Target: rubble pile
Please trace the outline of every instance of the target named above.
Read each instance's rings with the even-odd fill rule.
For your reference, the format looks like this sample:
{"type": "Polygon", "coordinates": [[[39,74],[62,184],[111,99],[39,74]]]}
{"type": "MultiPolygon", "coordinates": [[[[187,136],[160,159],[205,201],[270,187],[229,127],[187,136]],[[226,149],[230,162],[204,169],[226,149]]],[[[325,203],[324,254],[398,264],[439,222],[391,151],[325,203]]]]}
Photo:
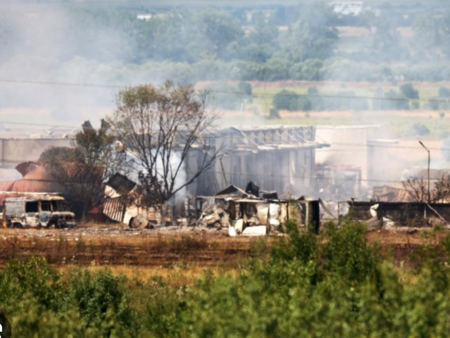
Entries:
{"type": "Polygon", "coordinates": [[[217,229],[228,228],[230,236],[244,235],[251,236],[262,236],[272,232],[276,232],[280,231],[283,224],[290,220],[295,220],[298,224],[303,225],[314,222],[318,225],[320,221],[319,218],[319,205],[318,201],[310,201],[302,199],[295,199],[283,200],[277,198],[277,194],[273,192],[267,193],[262,192],[263,198],[251,193],[254,192],[259,193],[259,189],[254,183],[250,182],[245,191],[238,187],[232,185],[213,196],[197,196],[189,201],[189,211],[194,214],[195,224],[199,226],[208,227],[212,227],[217,229]]]}

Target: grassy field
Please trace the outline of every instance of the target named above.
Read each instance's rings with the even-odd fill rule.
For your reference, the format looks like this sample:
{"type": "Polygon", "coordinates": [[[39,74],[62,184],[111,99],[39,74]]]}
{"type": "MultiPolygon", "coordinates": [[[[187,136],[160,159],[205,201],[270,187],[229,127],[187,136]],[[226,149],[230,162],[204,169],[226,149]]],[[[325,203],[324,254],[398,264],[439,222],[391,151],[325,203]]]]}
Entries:
{"type": "Polygon", "coordinates": [[[372,124],[389,126],[393,136],[405,140],[420,137],[427,140],[441,140],[450,134],[450,112],[444,109],[435,111],[427,107],[428,100],[437,97],[440,87],[450,87],[450,83],[414,83],[414,87],[420,91],[419,107],[415,109],[402,111],[384,110],[372,110],[377,103],[374,99],[378,88],[383,88],[384,93],[390,90],[398,90],[400,84],[378,83],[355,83],[325,82],[285,81],[268,83],[252,82],[254,96],[251,104],[245,105],[244,112],[239,113],[227,112],[223,115],[232,123],[235,115],[239,115],[251,123],[252,117],[259,123],[270,124],[332,125],[363,125],[372,124]],[[341,110],[298,112],[280,111],[281,119],[268,120],[269,111],[273,106],[273,97],[279,92],[284,89],[303,95],[307,95],[307,89],[313,87],[317,88],[320,93],[318,99],[323,95],[324,98],[338,96],[343,92],[352,92],[358,97],[366,98],[369,104],[369,110],[341,110]],[[421,135],[414,135],[411,131],[416,124],[424,125],[430,131],[421,135]],[[254,110],[259,111],[259,116],[254,114],[254,110]]]}
{"type": "MultiPolygon", "coordinates": [[[[10,259],[0,270],[0,290],[2,297],[0,309],[11,321],[14,335],[18,337],[205,337],[373,337],[448,337],[450,330],[448,319],[450,280],[448,261],[450,254],[450,236],[443,229],[425,230],[418,233],[388,235],[384,232],[366,233],[363,226],[355,222],[348,222],[339,229],[332,224],[327,225],[319,237],[306,230],[299,231],[295,224],[287,224],[288,236],[256,241],[246,256],[240,259],[238,264],[225,270],[199,264],[194,265],[182,264],[180,260],[169,269],[151,271],[134,267],[109,265],[85,267],[81,264],[74,264],[57,269],[42,258],[31,257],[10,259]]],[[[193,239],[189,250],[197,254],[202,240],[193,239]]]]}

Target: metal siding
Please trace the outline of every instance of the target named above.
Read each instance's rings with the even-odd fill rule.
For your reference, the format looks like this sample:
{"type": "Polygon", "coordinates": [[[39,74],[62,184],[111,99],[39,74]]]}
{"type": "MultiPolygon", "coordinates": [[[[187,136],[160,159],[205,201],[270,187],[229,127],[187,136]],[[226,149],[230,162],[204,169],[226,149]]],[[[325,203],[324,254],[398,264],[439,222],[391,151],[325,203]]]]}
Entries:
{"type": "Polygon", "coordinates": [[[5,203],[5,209],[4,211],[6,216],[10,216],[19,217],[23,214],[25,213],[25,202],[23,201],[10,201],[6,200],[5,203]]]}

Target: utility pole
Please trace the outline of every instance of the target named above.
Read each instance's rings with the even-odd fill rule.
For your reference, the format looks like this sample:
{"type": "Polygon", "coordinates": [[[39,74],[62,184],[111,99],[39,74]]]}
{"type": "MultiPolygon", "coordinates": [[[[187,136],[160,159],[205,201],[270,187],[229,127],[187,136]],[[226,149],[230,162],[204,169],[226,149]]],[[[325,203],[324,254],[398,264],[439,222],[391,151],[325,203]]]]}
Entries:
{"type": "Polygon", "coordinates": [[[419,140],[420,145],[428,152],[428,202],[429,204],[431,200],[430,193],[430,150],[420,141],[419,140]]]}

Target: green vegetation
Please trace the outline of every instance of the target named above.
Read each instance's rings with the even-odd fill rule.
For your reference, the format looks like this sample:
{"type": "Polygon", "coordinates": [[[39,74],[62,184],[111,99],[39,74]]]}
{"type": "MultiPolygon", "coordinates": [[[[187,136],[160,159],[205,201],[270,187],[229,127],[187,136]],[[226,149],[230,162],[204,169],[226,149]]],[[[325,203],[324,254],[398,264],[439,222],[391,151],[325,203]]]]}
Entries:
{"type": "Polygon", "coordinates": [[[422,136],[430,134],[430,131],[427,126],[422,123],[414,123],[411,127],[411,134],[415,136],[422,136]]]}
{"type": "MultiPolygon", "coordinates": [[[[326,2],[307,1],[277,5],[265,0],[249,2],[247,6],[232,2],[227,5],[205,1],[178,6],[157,2],[150,4],[138,1],[65,2],[59,5],[28,6],[4,7],[0,15],[0,70],[8,78],[69,83],[125,86],[143,83],[162,83],[168,79],[180,84],[193,83],[200,88],[208,87],[215,92],[212,102],[217,108],[259,110],[268,115],[270,109],[296,111],[371,110],[445,110],[450,106],[445,91],[423,89],[421,83],[450,81],[448,42],[450,38],[450,6],[441,1],[405,5],[402,1],[389,5],[375,0],[372,5],[379,15],[369,11],[352,18],[338,15],[326,2]],[[329,89],[318,86],[316,96],[345,96],[339,100],[332,97],[316,98],[304,88],[296,88],[286,80],[320,83],[340,83],[338,88],[329,89]],[[286,103],[272,97],[284,89],[300,95],[286,103]],[[284,82],[283,88],[270,88],[272,82],[284,82]],[[369,89],[361,88],[355,82],[375,86],[369,89]],[[137,19],[138,14],[147,15],[144,20],[137,19]],[[258,82],[267,83],[263,91],[258,82]]],[[[45,99],[58,117],[58,111],[68,111],[74,116],[81,110],[76,107],[81,101],[107,107],[111,102],[109,88],[97,88],[95,92],[82,87],[75,91],[65,91],[60,100],[45,99]]],[[[28,106],[41,107],[43,98],[50,97],[47,86],[30,87],[17,83],[25,92],[13,96],[9,87],[0,88],[1,108],[21,106],[20,96],[28,96],[28,106]]],[[[58,92],[64,89],[55,87],[58,92]]]]}
{"type": "Polygon", "coordinates": [[[77,267],[61,273],[41,259],[35,258],[25,262],[12,260],[0,273],[1,312],[6,313],[12,321],[14,332],[18,337],[40,336],[121,337],[367,337],[447,337],[450,332],[448,317],[450,298],[450,274],[447,264],[450,252],[450,237],[437,241],[438,232],[424,232],[424,244],[404,259],[407,263],[395,261],[392,253],[366,241],[364,226],[354,222],[347,222],[340,229],[329,223],[319,237],[308,231],[299,231],[295,223],[285,224],[289,237],[278,239],[269,251],[263,240],[252,248],[252,258],[235,273],[215,275],[208,271],[200,278],[188,282],[175,273],[167,278],[153,277],[146,282],[113,275],[108,270],[92,273],[77,267]]]}
{"type": "Polygon", "coordinates": [[[300,99],[303,98],[298,94],[296,92],[283,89],[279,92],[273,97],[273,105],[275,109],[280,110],[296,111],[303,110],[310,110],[310,104],[308,108],[302,104],[304,102],[300,99]]]}
{"type": "MultiPolygon", "coordinates": [[[[408,81],[440,81],[450,79],[450,70],[447,61],[450,56],[448,50],[450,15],[447,8],[426,5],[402,6],[385,6],[379,3],[380,16],[369,12],[353,18],[338,16],[326,2],[307,1],[297,5],[293,4],[265,6],[254,4],[243,7],[231,5],[226,7],[212,6],[206,2],[188,7],[152,6],[130,1],[108,7],[97,3],[81,2],[75,5],[36,7],[31,18],[26,10],[5,8],[0,15],[0,44],[7,47],[0,50],[1,64],[11,66],[20,61],[23,65],[31,52],[39,61],[51,51],[52,61],[58,64],[55,74],[67,76],[67,70],[76,68],[93,81],[106,75],[108,82],[122,83],[129,79],[136,81],[163,80],[170,78],[175,81],[192,82],[208,80],[267,81],[288,80],[397,81],[401,79],[408,81]],[[23,28],[22,21],[32,24],[45,22],[41,32],[23,28]],[[347,37],[338,28],[342,26],[356,30],[347,37]],[[137,14],[151,15],[147,20],[137,20],[137,14]],[[398,30],[407,26],[411,32],[405,35],[398,30]],[[55,15],[48,15],[53,10],[57,11],[55,15]],[[53,37],[55,29],[59,34],[53,37]]],[[[32,64],[48,67],[47,63],[32,64]]]]}

